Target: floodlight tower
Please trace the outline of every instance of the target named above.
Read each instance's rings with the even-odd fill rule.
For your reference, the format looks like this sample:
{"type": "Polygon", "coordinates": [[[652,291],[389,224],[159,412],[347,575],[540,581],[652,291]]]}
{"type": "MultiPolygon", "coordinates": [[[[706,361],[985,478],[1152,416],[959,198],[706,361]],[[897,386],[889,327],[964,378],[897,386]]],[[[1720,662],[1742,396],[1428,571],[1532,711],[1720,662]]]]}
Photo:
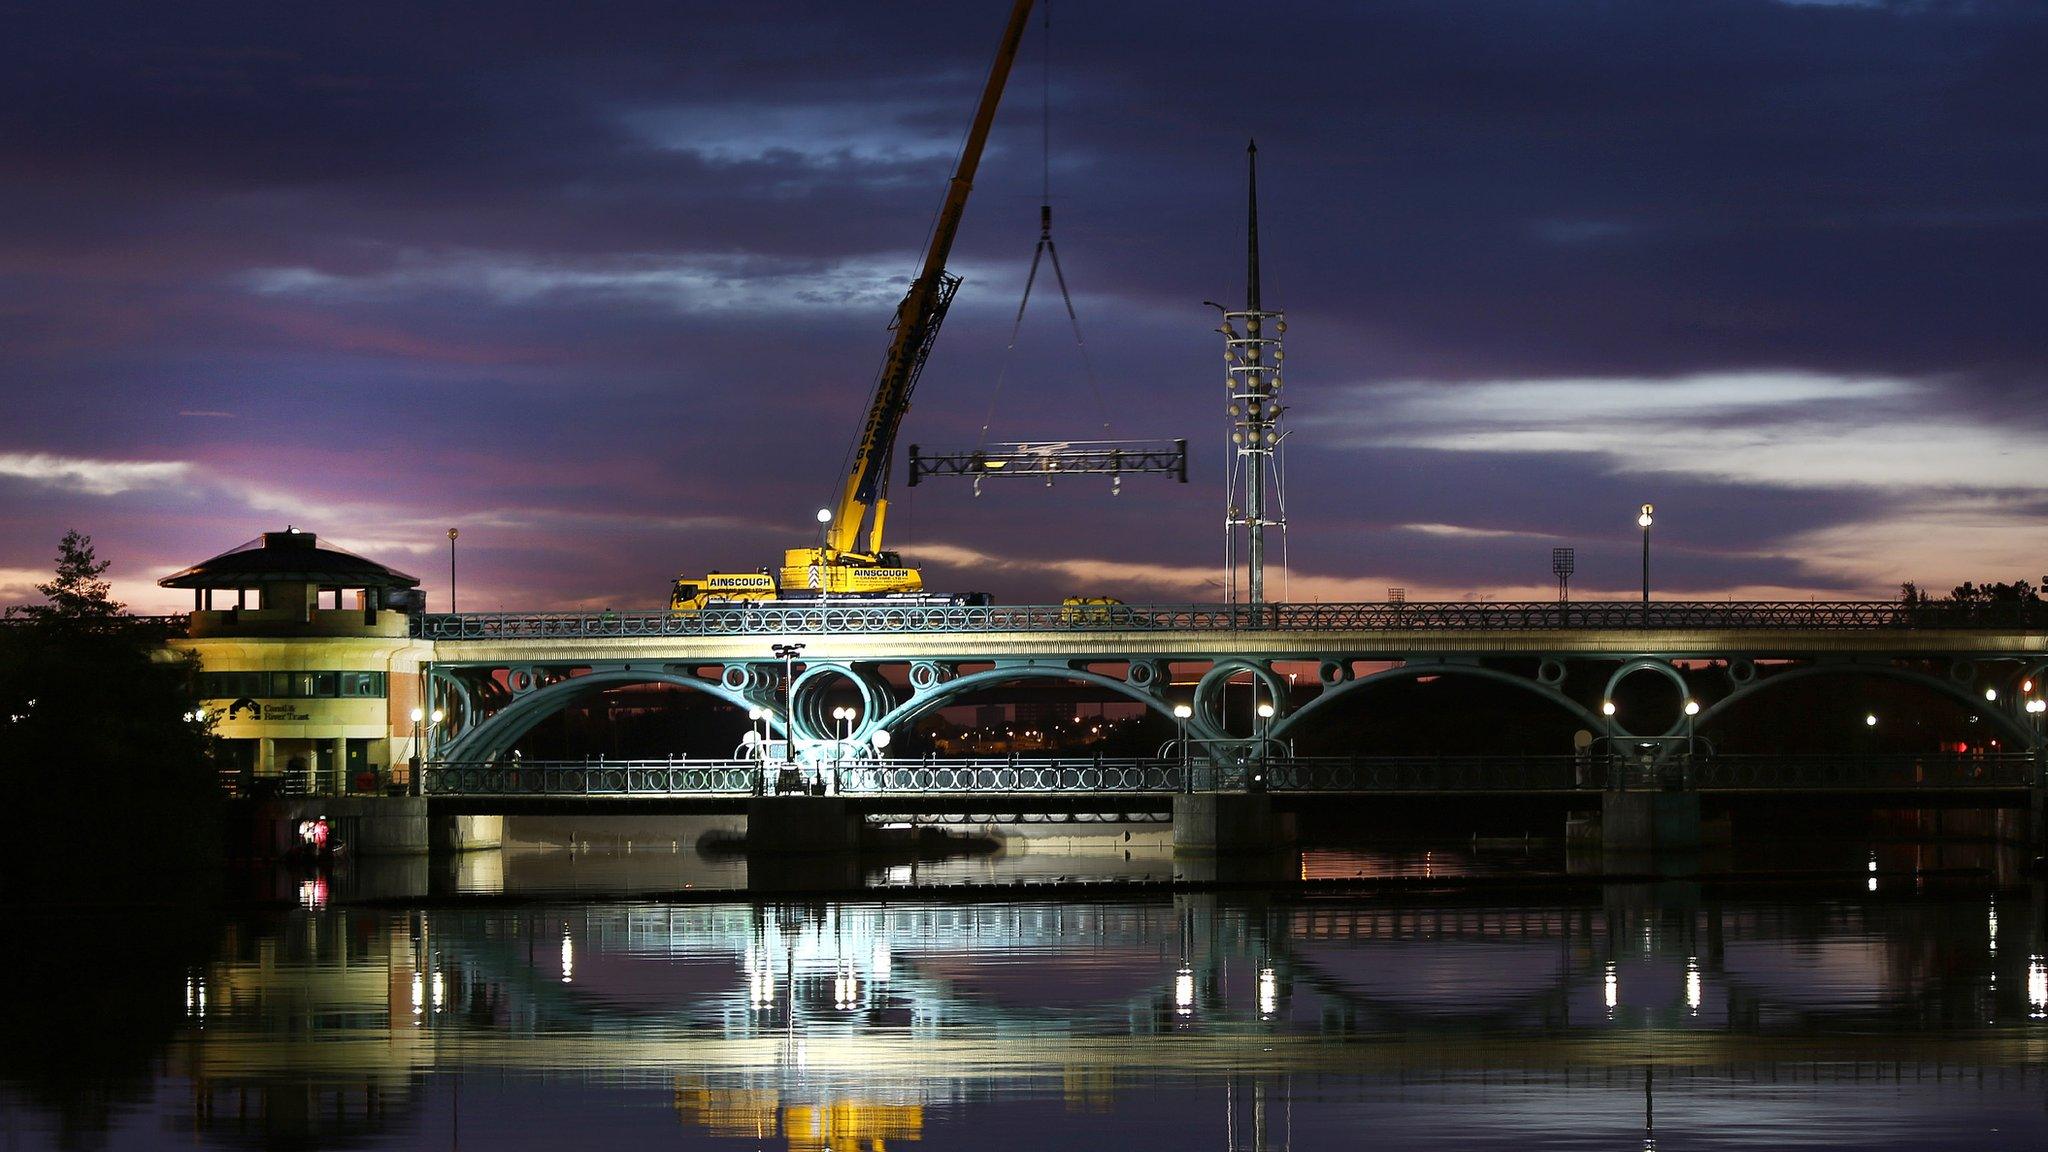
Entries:
{"type": "Polygon", "coordinates": [[[1552,570],[1559,583],[1559,603],[1568,602],[1568,581],[1575,571],[1575,549],[1571,547],[1558,547],[1552,549],[1552,570]]]}
{"type": "Polygon", "coordinates": [[[1242,310],[1223,309],[1223,322],[1218,330],[1225,335],[1227,413],[1231,423],[1226,524],[1227,595],[1235,603],[1237,583],[1236,546],[1240,527],[1244,530],[1248,604],[1265,603],[1266,527],[1286,528],[1279,453],[1282,435],[1277,426],[1284,409],[1277,398],[1282,385],[1284,313],[1262,308],[1256,189],[1256,143],[1249,144],[1247,302],[1242,310]]]}

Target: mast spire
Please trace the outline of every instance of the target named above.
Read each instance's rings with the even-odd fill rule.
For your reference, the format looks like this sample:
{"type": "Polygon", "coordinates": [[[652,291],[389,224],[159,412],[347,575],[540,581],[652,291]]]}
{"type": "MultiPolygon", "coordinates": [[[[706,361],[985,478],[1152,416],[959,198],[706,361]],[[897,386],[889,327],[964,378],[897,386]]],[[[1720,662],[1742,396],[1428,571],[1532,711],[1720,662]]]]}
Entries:
{"type": "Polygon", "coordinates": [[[1256,141],[1248,143],[1246,303],[1236,310],[1216,303],[1223,316],[1219,330],[1225,337],[1224,356],[1229,390],[1230,458],[1225,540],[1226,587],[1230,603],[1237,603],[1239,529],[1243,530],[1247,604],[1255,606],[1266,604],[1266,530],[1269,526],[1281,529],[1283,567],[1286,523],[1283,472],[1279,466],[1281,402],[1284,313],[1263,307],[1258,230],[1256,141]]]}
{"type": "Polygon", "coordinates": [[[1261,310],[1260,267],[1258,236],[1257,176],[1256,164],[1257,147],[1254,138],[1247,147],[1249,174],[1248,207],[1247,299],[1249,311],[1255,312],[1261,310]]]}

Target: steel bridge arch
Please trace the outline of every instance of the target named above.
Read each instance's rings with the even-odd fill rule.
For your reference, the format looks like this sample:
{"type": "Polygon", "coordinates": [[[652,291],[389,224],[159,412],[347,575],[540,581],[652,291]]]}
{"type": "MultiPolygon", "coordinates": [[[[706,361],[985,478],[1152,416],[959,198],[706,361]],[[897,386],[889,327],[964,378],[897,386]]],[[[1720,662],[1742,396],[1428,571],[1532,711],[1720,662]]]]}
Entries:
{"type": "MultiPolygon", "coordinates": [[[[442,759],[475,761],[496,759],[508,752],[514,743],[548,717],[562,710],[575,698],[589,692],[633,684],[658,683],[699,690],[745,710],[756,705],[744,692],[728,689],[720,682],[659,670],[626,668],[595,671],[535,690],[520,697],[441,749],[442,759]]],[[[772,731],[779,731],[785,726],[772,710],[764,719],[772,731]]]]}
{"type": "Polygon", "coordinates": [[[1328,686],[1314,698],[1291,712],[1275,726],[1272,735],[1277,739],[1290,734],[1296,726],[1304,723],[1331,702],[1368,687],[1404,679],[1415,679],[1435,675],[1464,675],[1516,687],[1562,707],[1587,725],[1589,730],[1598,733],[1604,728],[1604,720],[1557,689],[1515,674],[1471,664],[1429,663],[1425,664],[1406,664],[1328,686]]]}
{"type": "Polygon", "coordinates": [[[1695,719],[1696,725],[1702,726],[1731,706],[1754,697],[1770,686],[1827,675],[1860,675],[1884,677],[1925,688],[1960,704],[1973,714],[1985,717],[2024,747],[2036,750],[2043,743],[2030,728],[1997,708],[1989,707],[1981,695],[1953,682],[1919,672],[1885,665],[1831,662],[1801,666],[1750,680],[1702,711],[1695,719]]]}
{"type": "MultiPolygon", "coordinates": [[[[943,681],[897,706],[869,728],[891,729],[916,720],[931,711],[947,705],[949,699],[983,687],[1032,679],[1050,679],[1082,682],[1113,690],[1179,723],[1167,699],[1119,678],[1087,670],[1061,666],[1033,664],[1002,666],[943,681]]],[[[1199,713],[1186,721],[1189,736],[1214,741],[1221,735],[1210,730],[1199,713]]]]}

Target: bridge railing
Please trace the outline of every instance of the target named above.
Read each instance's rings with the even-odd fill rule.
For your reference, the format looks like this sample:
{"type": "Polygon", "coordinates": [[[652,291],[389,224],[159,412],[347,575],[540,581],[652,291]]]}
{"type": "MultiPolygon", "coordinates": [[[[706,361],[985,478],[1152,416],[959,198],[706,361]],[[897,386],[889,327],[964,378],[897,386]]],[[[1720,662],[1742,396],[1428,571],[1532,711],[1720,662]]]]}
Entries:
{"type": "Polygon", "coordinates": [[[1869,756],[1848,755],[1675,757],[1646,766],[1622,760],[1568,756],[1445,756],[1278,758],[1220,767],[1161,759],[1021,758],[893,760],[793,766],[756,760],[549,762],[428,762],[422,784],[428,796],[564,798],[727,796],[819,788],[849,796],[1003,795],[1162,795],[1185,791],[1238,791],[1258,787],[1274,793],[1503,793],[1586,792],[1606,789],[1736,791],[2008,791],[2030,787],[2037,767],[2031,755],[1968,756],[1936,754],[1869,756]]]}
{"type": "Polygon", "coordinates": [[[1983,755],[1855,755],[1833,754],[1752,756],[1726,755],[1704,758],[1684,767],[1690,787],[1704,790],[1776,790],[1911,791],[1924,789],[1945,790],[2011,790],[2029,787],[2035,779],[2037,761],[2030,753],[1983,755]]]}
{"type": "Polygon", "coordinates": [[[459,796],[606,797],[752,794],[756,788],[761,766],[758,761],[661,761],[557,762],[431,762],[424,767],[422,788],[428,796],[459,796]]]}
{"type": "Polygon", "coordinates": [[[427,640],[516,640],[853,633],[1276,631],[1280,632],[1502,630],[1547,631],[1590,629],[1777,630],[2048,629],[2048,604],[1907,604],[1895,601],[1608,601],[1456,602],[1229,605],[1201,604],[919,606],[803,605],[713,607],[695,612],[637,611],[429,614],[413,617],[412,635],[427,640]]]}

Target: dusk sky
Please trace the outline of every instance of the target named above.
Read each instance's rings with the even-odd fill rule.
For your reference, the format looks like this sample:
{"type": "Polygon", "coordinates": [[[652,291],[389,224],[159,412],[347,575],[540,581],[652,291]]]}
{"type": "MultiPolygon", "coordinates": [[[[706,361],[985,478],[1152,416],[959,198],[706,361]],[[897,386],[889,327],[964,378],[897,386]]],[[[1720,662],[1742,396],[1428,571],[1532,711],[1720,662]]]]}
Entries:
{"type": "MultiPolygon", "coordinates": [[[[933,586],[1038,602],[1082,593],[1142,601],[1219,599],[1226,427],[1220,338],[1204,299],[1243,300],[1244,142],[1258,138],[1266,304],[1288,310],[1288,574],[1268,576],[1276,599],[1550,598],[1550,548],[1577,547],[1576,596],[1636,594],[1641,501],[1658,505],[1652,582],[1663,597],[1894,597],[1898,583],[2037,578],[2048,569],[2048,3],[1747,0],[1413,0],[1258,5],[1051,2],[1050,109],[1054,228],[1115,436],[1188,438],[1191,480],[1082,481],[904,485],[900,459],[889,536],[933,586]]],[[[146,611],[189,605],[154,579],[287,523],[424,578],[434,608],[447,605],[447,527],[459,527],[463,608],[654,607],[677,572],[756,568],[815,538],[814,509],[829,501],[1006,15],[1007,3],[348,4],[0,4],[0,603],[31,600],[67,528],[91,533],[123,599],[146,611]]],[[[935,450],[973,446],[1004,371],[990,439],[1099,438],[1103,422],[1055,292],[1042,280],[1005,373],[1004,348],[1038,230],[1047,36],[1033,17],[950,266],[966,277],[899,440],[935,450]]]]}

